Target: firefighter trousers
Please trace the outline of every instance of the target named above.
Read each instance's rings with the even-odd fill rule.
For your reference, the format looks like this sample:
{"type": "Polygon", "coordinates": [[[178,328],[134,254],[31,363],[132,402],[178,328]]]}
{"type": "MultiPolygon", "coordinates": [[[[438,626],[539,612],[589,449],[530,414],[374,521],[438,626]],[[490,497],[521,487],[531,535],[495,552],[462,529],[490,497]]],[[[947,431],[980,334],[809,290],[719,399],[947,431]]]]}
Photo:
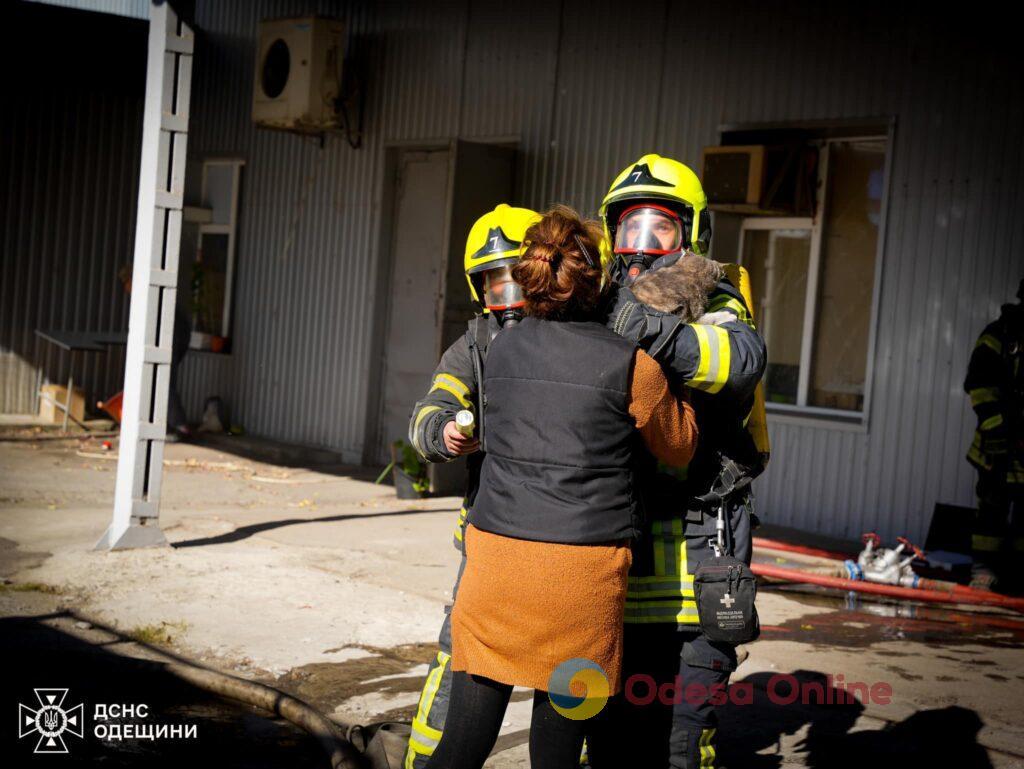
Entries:
{"type": "MultiPolygon", "coordinates": [[[[426,679],[412,724],[410,739],[402,769],[423,769],[440,740],[450,704],[452,676],[450,665],[452,648],[451,643],[451,621],[450,614],[452,606],[445,606],[445,616],[438,639],[438,651],[429,666],[426,679]]],[[[464,552],[452,593],[454,602],[466,563],[464,552]]]]}
{"type": "Polygon", "coordinates": [[[972,554],[975,561],[989,567],[1001,577],[1020,585],[1021,579],[1012,579],[1016,562],[1024,553],[1024,484],[1008,483],[1005,472],[979,470],[976,490],[978,499],[978,511],[972,526],[971,537],[972,554]]]}

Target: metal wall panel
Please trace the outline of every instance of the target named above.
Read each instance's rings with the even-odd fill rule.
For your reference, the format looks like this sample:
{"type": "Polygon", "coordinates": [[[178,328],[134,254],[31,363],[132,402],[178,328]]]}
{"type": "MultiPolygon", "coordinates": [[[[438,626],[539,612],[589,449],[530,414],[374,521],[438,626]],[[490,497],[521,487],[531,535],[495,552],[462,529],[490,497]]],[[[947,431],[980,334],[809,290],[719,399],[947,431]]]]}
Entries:
{"type": "Polygon", "coordinates": [[[149,10],[152,0],[27,0],[33,2],[85,11],[98,12],[139,19],[149,19],[149,10]]]}
{"type": "MultiPolygon", "coordinates": [[[[46,41],[55,50],[15,79],[5,109],[0,111],[0,413],[30,414],[36,410],[37,379],[66,384],[71,355],[36,337],[35,329],[115,331],[127,328],[128,302],[117,278],[119,266],[131,262],[138,184],[146,36],[146,23],[35,5],[7,4],[0,13],[5,28],[18,26],[22,40],[46,41]],[[102,52],[84,60],[82,48],[102,34],[117,48],[122,61],[102,52]]],[[[122,389],[124,349],[115,347],[107,354],[75,354],[74,379],[92,399],[104,398],[122,389]]],[[[4,55],[23,55],[19,47],[11,47],[4,55]]]]}
{"type": "Polygon", "coordinates": [[[862,431],[772,419],[773,462],[756,487],[764,519],[850,537],[868,529],[922,539],[935,501],[972,504],[972,472],[963,459],[974,421],[960,385],[975,336],[1012,294],[1023,271],[1024,219],[1017,214],[1024,183],[1022,100],[1013,96],[1021,74],[1020,56],[999,31],[956,30],[914,7],[868,4],[849,10],[811,2],[660,2],[624,7],[608,0],[494,4],[481,0],[442,3],[200,2],[190,149],[193,157],[226,153],[246,158],[240,214],[234,348],[232,356],[191,356],[185,365],[186,404],[194,418],[206,395],[221,394],[248,431],[283,440],[333,447],[357,459],[362,453],[373,319],[382,298],[377,296],[385,146],[390,142],[431,144],[456,138],[519,141],[518,203],[539,207],[562,200],[592,214],[613,175],[642,152],[659,151],[696,165],[702,146],[717,142],[721,124],[876,117],[895,120],[869,424],[862,431]],[[345,19],[352,47],[367,61],[366,137],[359,151],[332,136],[321,149],[317,140],[255,129],[249,115],[258,19],[313,12],[345,19]]]}

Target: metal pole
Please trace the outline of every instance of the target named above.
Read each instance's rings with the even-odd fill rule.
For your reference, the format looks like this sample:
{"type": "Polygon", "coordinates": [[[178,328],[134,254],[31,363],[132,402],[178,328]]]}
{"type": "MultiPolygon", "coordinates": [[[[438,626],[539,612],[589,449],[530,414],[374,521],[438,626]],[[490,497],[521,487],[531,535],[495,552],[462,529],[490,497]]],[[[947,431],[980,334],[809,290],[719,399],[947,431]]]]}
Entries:
{"type": "Polygon", "coordinates": [[[167,544],[158,523],[181,229],[194,33],[167,2],[151,6],[137,221],[119,455],[112,522],[95,549],[123,549],[167,544]]]}
{"type": "Polygon", "coordinates": [[[69,352],[69,374],[64,409],[63,432],[67,433],[70,410],[72,400],[74,381],[73,377],[74,351],[69,352]]]}

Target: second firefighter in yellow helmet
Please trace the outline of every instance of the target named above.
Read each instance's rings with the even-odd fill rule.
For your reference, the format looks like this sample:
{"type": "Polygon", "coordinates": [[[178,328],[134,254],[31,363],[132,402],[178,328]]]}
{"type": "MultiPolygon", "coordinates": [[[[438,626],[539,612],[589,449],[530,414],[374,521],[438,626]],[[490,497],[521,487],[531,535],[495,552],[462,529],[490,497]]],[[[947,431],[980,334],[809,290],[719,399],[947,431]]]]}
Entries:
{"type": "Polygon", "coordinates": [[[659,260],[668,261],[687,251],[704,256],[710,246],[711,230],[706,197],[699,179],[691,169],[678,161],[655,154],[647,154],[626,168],[615,178],[602,202],[600,213],[608,248],[612,251],[612,275],[627,285],[643,272],[656,266],[659,260]]]}
{"type": "MultiPolygon", "coordinates": [[[[502,204],[478,218],[467,237],[464,255],[464,268],[471,297],[480,305],[482,312],[469,321],[467,330],[446,350],[432,378],[429,391],[414,407],[409,431],[410,441],[420,455],[432,463],[446,462],[466,454],[467,480],[465,498],[454,533],[454,545],[461,552],[467,511],[476,495],[482,458],[479,448],[485,428],[481,405],[483,370],[490,341],[502,330],[517,322],[522,316],[522,293],[511,278],[511,268],[519,258],[527,228],[541,218],[535,211],[502,204]],[[455,425],[456,415],[463,410],[473,412],[475,426],[471,436],[461,435],[455,425]]],[[[438,650],[430,665],[412,726],[403,769],[422,769],[440,739],[447,714],[451,691],[451,641],[449,620],[446,614],[439,635],[438,650]]],[[[453,600],[458,588],[457,582],[453,591],[453,600]]]]}
{"type": "Polygon", "coordinates": [[[483,309],[485,313],[494,313],[501,325],[510,322],[517,322],[522,318],[523,297],[520,287],[512,280],[511,271],[521,254],[522,244],[527,228],[539,219],[539,215],[532,210],[500,204],[492,211],[480,217],[472,227],[467,238],[464,260],[464,268],[471,296],[483,309]]]}

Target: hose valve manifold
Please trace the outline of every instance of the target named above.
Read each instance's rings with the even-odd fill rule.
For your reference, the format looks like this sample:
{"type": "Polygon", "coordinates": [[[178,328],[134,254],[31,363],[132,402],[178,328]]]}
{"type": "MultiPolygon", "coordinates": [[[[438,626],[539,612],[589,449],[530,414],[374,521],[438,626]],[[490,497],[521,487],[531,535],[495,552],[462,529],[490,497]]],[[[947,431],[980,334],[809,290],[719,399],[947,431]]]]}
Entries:
{"type": "Polygon", "coordinates": [[[904,537],[897,537],[898,546],[894,548],[882,548],[880,537],[872,531],[862,535],[863,548],[856,562],[849,560],[845,563],[848,578],[907,587],[917,587],[920,579],[913,571],[911,565],[914,560],[925,557],[925,553],[904,537]],[[903,556],[909,550],[909,555],[903,556]]]}

